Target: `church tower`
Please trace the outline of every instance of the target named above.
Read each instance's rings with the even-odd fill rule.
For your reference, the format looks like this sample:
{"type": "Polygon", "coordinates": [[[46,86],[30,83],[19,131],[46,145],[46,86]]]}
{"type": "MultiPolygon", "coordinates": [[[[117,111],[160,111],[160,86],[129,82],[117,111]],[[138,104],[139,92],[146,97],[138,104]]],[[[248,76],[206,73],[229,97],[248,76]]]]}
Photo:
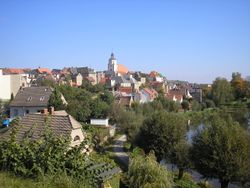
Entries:
{"type": "Polygon", "coordinates": [[[118,66],[116,58],[114,57],[114,53],[111,53],[111,57],[109,59],[108,67],[108,71],[116,73],[118,72],[118,66]]]}

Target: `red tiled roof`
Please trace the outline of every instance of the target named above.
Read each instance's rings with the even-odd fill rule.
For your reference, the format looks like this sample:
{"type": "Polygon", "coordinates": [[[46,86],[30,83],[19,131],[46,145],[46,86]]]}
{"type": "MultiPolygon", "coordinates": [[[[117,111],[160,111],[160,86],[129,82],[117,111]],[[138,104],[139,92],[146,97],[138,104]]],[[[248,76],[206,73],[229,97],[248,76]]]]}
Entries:
{"type": "Polygon", "coordinates": [[[50,69],[46,68],[38,68],[37,71],[38,73],[43,74],[44,73],[51,74],[51,73],[50,69]]]}
{"type": "Polygon", "coordinates": [[[159,74],[159,73],[155,71],[151,71],[149,75],[150,77],[154,78],[158,76],[159,74]]]}
{"type": "Polygon", "coordinates": [[[132,92],[132,87],[120,87],[118,91],[121,92],[128,94],[131,94],[132,92]]]}
{"type": "Polygon", "coordinates": [[[7,69],[3,69],[3,73],[6,74],[24,74],[24,70],[23,69],[13,68],[5,68],[7,69]]]}
{"type": "Polygon", "coordinates": [[[165,97],[168,99],[173,100],[175,96],[175,98],[178,100],[176,101],[181,101],[183,99],[183,95],[181,91],[179,90],[169,90],[169,92],[165,94],[165,97]]]}
{"type": "Polygon", "coordinates": [[[121,64],[118,64],[118,73],[123,74],[124,74],[128,73],[129,69],[128,71],[128,67],[127,69],[124,65],[121,64]]]}
{"type": "Polygon", "coordinates": [[[156,81],[152,81],[151,80],[150,85],[157,87],[157,86],[161,86],[165,83],[156,81]]]}
{"type": "Polygon", "coordinates": [[[156,92],[154,89],[147,88],[142,89],[150,95],[150,98],[154,99],[155,98],[158,96],[157,90],[156,92]]]}

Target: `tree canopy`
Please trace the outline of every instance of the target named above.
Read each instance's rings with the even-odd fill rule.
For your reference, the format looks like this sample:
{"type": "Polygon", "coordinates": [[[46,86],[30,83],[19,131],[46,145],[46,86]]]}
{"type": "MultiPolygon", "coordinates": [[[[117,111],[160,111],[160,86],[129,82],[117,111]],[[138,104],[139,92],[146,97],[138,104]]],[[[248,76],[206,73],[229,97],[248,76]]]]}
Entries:
{"type": "Polygon", "coordinates": [[[233,99],[233,95],[231,86],[229,82],[224,78],[216,78],[212,85],[212,98],[216,105],[220,105],[230,101],[233,99]]]}
{"type": "Polygon", "coordinates": [[[169,188],[173,187],[172,179],[170,175],[166,169],[164,167],[157,163],[153,154],[149,154],[148,156],[137,156],[133,158],[129,165],[128,177],[129,181],[129,187],[140,188],[149,188],[153,187],[164,188],[169,188]]]}
{"type": "Polygon", "coordinates": [[[228,185],[228,183],[235,180],[242,181],[247,173],[246,166],[250,167],[249,166],[250,152],[249,134],[240,127],[238,123],[234,122],[231,117],[224,117],[217,115],[211,116],[210,122],[203,130],[199,131],[193,139],[193,146],[191,151],[192,159],[196,169],[204,176],[208,178],[217,178],[220,180],[222,188],[226,188],[228,185]]]}

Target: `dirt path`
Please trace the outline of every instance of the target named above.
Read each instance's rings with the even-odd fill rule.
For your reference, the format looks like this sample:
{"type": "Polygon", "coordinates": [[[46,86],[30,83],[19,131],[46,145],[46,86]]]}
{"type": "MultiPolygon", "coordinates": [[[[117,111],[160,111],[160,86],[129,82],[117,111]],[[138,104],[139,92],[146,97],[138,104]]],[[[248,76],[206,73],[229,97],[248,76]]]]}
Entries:
{"type": "Polygon", "coordinates": [[[116,159],[116,161],[120,164],[123,169],[123,170],[127,170],[128,168],[129,161],[129,157],[127,153],[124,150],[123,146],[127,139],[126,140],[126,135],[123,135],[119,137],[114,140],[114,144],[112,146],[112,150],[116,159]]]}

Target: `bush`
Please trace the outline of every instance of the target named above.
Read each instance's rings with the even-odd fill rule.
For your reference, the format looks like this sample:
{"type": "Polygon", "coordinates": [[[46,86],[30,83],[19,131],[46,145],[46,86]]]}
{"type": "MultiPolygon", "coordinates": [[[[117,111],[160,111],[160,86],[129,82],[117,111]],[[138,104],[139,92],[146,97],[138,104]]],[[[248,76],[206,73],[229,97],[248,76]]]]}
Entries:
{"type": "Polygon", "coordinates": [[[87,139],[79,146],[69,149],[69,140],[66,138],[57,137],[51,133],[50,129],[46,129],[40,139],[35,140],[31,140],[28,133],[22,142],[18,142],[16,139],[17,127],[13,127],[11,131],[10,139],[0,143],[0,167],[2,171],[7,171],[12,172],[16,175],[24,177],[36,178],[49,176],[55,178],[52,182],[58,182],[58,185],[65,184],[65,187],[71,187],[71,183],[74,182],[85,185],[85,187],[97,187],[100,182],[105,181],[99,175],[104,172],[112,169],[115,167],[114,163],[110,163],[106,158],[105,161],[101,158],[97,160],[90,157],[83,153],[86,145],[89,145],[87,139]],[[66,177],[62,177],[63,173],[66,177]]]}
{"type": "Polygon", "coordinates": [[[168,188],[172,187],[172,178],[171,176],[165,168],[158,163],[157,162],[155,157],[152,153],[147,156],[137,156],[133,158],[129,165],[128,178],[129,183],[129,187],[140,188],[148,188],[153,187],[164,188],[168,188]]]}

